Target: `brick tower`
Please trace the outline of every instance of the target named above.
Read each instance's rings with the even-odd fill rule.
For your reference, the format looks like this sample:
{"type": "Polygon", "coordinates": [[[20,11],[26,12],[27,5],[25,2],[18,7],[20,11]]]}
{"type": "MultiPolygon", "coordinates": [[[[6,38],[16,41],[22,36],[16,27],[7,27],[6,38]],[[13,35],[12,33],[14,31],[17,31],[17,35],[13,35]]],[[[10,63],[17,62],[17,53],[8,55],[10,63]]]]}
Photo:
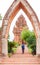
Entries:
{"type": "Polygon", "coordinates": [[[28,30],[28,27],[25,19],[23,15],[20,15],[17,21],[16,20],[16,24],[13,30],[14,36],[14,41],[19,42],[17,43],[21,43],[20,35],[22,30],[23,30],[23,27],[26,27],[28,30]]]}

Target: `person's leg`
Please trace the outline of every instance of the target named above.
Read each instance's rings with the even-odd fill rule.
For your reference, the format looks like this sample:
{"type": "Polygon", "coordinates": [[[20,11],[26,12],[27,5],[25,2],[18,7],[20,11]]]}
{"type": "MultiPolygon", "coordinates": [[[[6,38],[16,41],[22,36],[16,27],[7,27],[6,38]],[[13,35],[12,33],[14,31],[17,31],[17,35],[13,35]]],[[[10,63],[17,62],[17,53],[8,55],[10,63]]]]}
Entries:
{"type": "Polygon", "coordinates": [[[23,48],[23,52],[24,54],[24,50],[23,48]]]}
{"type": "Polygon", "coordinates": [[[22,53],[24,54],[24,49],[22,49],[22,53]]]}

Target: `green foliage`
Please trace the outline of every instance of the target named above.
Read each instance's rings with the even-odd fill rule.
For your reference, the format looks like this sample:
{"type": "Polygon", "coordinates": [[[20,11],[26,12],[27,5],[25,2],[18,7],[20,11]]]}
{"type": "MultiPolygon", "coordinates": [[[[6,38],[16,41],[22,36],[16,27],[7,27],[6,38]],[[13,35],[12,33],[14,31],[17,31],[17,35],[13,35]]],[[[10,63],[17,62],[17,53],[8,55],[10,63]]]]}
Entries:
{"type": "Polygon", "coordinates": [[[32,49],[32,54],[36,54],[36,38],[34,32],[31,32],[31,34],[27,40],[26,40],[28,43],[27,47],[28,45],[28,48],[32,49]]]}
{"type": "Polygon", "coordinates": [[[20,44],[14,41],[13,42],[14,46],[16,49],[19,45],[20,44]]]}
{"type": "Polygon", "coordinates": [[[0,13],[0,20],[2,20],[2,17],[0,13]]]}
{"type": "Polygon", "coordinates": [[[12,49],[11,42],[8,41],[8,52],[9,54],[12,50],[11,47],[12,49]]]}
{"type": "Polygon", "coordinates": [[[31,48],[31,53],[34,54],[36,54],[36,38],[34,32],[28,31],[30,30],[23,29],[21,33],[21,39],[26,41],[28,44],[27,45],[30,50],[31,48]]]}
{"type": "Polygon", "coordinates": [[[30,35],[30,31],[28,30],[23,29],[21,33],[21,38],[22,40],[26,40],[26,37],[27,39],[30,35]]]}
{"type": "Polygon", "coordinates": [[[0,31],[2,31],[2,27],[0,27],[0,31]]]}
{"type": "Polygon", "coordinates": [[[8,41],[8,53],[11,53],[16,50],[12,50],[12,48],[16,48],[20,45],[18,43],[13,41],[13,42],[8,41]]]}
{"type": "Polygon", "coordinates": [[[12,55],[12,53],[8,53],[8,56],[11,57],[12,55]]]}
{"type": "Polygon", "coordinates": [[[16,53],[17,48],[12,48],[12,53],[16,53]]]}
{"type": "Polygon", "coordinates": [[[32,53],[32,49],[30,48],[28,48],[29,53],[32,53]]]}

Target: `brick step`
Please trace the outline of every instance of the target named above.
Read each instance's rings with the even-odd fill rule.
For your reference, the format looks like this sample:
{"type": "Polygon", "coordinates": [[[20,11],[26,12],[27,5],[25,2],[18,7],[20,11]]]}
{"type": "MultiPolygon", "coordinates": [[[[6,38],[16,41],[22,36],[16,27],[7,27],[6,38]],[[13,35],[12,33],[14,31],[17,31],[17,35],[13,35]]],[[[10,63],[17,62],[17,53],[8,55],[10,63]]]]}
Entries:
{"type": "Polygon", "coordinates": [[[23,58],[19,57],[21,58],[8,58],[0,59],[1,62],[1,60],[5,61],[9,61],[7,60],[12,61],[19,61],[16,59],[22,60],[20,59],[25,60],[30,60],[34,61],[38,60],[36,61],[40,60],[40,59],[34,58],[29,58],[31,57],[27,58],[29,57],[25,58],[27,57],[23,58]]]}
{"type": "Polygon", "coordinates": [[[13,56],[10,58],[14,57],[12,58],[18,58],[16,57],[21,58],[25,58],[23,57],[28,58],[38,58],[35,56],[13,56]]]}
{"type": "MultiPolygon", "coordinates": [[[[1,65],[29,65],[29,63],[28,64],[24,63],[26,64],[20,63],[22,64],[17,63],[19,64],[15,63],[17,64],[11,64],[13,63],[9,64],[8,63],[6,64],[0,64],[1,65]]],[[[40,64],[30,64],[31,65],[40,65],[40,64]]]]}
{"type": "MultiPolygon", "coordinates": [[[[28,53],[23,53],[25,54],[19,53],[15,53],[17,54],[13,54],[10,58],[8,57],[2,57],[0,60],[0,65],[40,65],[40,58],[36,57],[38,56],[33,56],[32,54],[28,53]]],[[[21,53],[21,50],[17,51],[19,52],[20,51],[21,53]]]]}
{"type": "MultiPolygon", "coordinates": [[[[13,64],[0,64],[1,65],[15,65],[13,64]]],[[[30,65],[28,64],[14,64],[17,65],[30,65]]],[[[40,64],[29,64],[32,65],[40,65],[40,64]]]]}
{"type": "Polygon", "coordinates": [[[40,63],[40,61],[36,61],[27,60],[23,61],[1,61],[0,63],[40,63]]]}
{"type": "MultiPolygon", "coordinates": [[[[27,56],[27,55],[20,55],[20,57],[34,57],[34,56],[29,56],[29,55],[27,56]]],[[[17,54],[16,56],[11,56],[11,57],[19,57],[17,54]]],[[[36,57],[36,56],[35,56],[36,57]]]]}
{"type": "Polygon", "coordinates": [[[29,63],[27,62],[32,63],[40,63],[40,60],[36,59],[30,59],[32,58],[26,59],[18,59],[18,61],[15,57],[15,59],[10,59],[12,60],[7,59],[9,60],[5,59],[3,61],[3,58],[0,62],[1,64],[1,62],[4,63],[16,63],[14,62],[19,63],[23,63],[21,62],[26,63],[29,63]],[[23,61],[21,61],[21,60],[22,60],[23,61]],[[25,61],[24,62],[24,60],[25,60],[25,61]]]}

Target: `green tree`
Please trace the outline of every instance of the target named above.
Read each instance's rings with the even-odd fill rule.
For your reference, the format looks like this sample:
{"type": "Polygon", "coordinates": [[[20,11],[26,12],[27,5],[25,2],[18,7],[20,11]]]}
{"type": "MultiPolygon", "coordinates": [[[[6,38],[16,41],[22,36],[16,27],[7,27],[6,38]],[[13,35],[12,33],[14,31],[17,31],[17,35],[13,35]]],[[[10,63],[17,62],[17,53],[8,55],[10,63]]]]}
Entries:
{"type": "Polygon", "coordinates": [[[27,38],[29,38],[31,32],[29,30],[23,29],[21,33],[21,39],[26,41],[27,38]]]}
{"type": "Polygon", "coordinates": [[[21,39],[26,41],[27,43],[28,41],[27,47],[28,45],[28,48],[32,50],[32,52],[31,50],[32,54],[36,54],[36,40],[35,33],[29,30],[23,29],[21,33],[21,39]]]}

